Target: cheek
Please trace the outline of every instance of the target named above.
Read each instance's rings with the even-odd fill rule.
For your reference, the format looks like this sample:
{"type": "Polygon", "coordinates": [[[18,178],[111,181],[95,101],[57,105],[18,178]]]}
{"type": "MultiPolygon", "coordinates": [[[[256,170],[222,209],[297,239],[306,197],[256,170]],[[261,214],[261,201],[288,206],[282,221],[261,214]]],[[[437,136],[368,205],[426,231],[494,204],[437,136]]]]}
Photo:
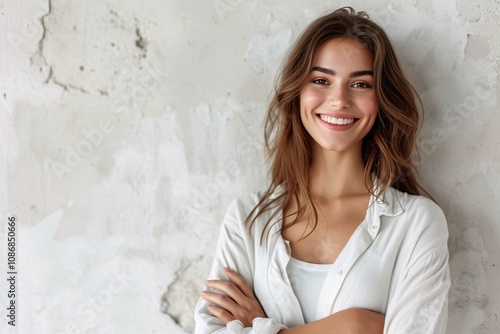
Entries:
{"type": "Polygon", "coordinates": [[[365,116],[371,116],[375,117],[377,115],[379,108],[376,97],[370,97],[361,101],[361,106],[364,111],[365,111],[365,116]]]}
{"type": "Polygon", "coordinates": [[[306,88],[301,92],[300,97],[300,105],[301,113],[310,111],[317,107],[323,103],[325,99],[322,93],[318,91],[306,88]]]}
{"type": "Polygon", "coordinates": [[[367,101],[364,109],[365,111],[365,117],[367,117],[369,121],[369,129],[371,130],[373,127],[377,119],[379,110],[379,106],[376,100],[369,100],[371,101],[367,101]]]}

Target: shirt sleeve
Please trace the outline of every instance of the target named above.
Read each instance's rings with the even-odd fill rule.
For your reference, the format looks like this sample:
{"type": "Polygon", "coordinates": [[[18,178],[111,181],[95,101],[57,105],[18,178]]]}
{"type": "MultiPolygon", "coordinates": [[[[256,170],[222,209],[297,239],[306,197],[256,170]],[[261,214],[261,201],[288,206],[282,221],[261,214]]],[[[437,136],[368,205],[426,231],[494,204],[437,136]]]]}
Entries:
{"type": "MultiPolygon", "coordinates": [[[[215,280],[227,280],[222,268],[227,267],[232,269],[239,273],[248,282],[251,287],[253,286],[253,271],[255,258],[254,243],[244,223],[246,216],[241,201],[236,200],[231,203],[224,218],[220,231],[213,262],[208,279],[215,280]]],[[[206,308],[212,304],[200,297],[195,309],[195,334],[221,333],[234,334],[241,334],[239,333],[252,334],[256,333],[263,334],[275,334],[286,327],[269,318],[255,318],[253,322],[253,327],[244,328],[240,321],[234,320],[226,325],[219,318],[212,316],[206,308]]]]}
{"type": "Polygon", "coordinates": [[[417,221],[417,227],[408,232],[413,240],[407,263],[402,275],[395,281],[396,286],[392,295],[389,300],[386,316],[384,333],[389,334],[444,334],[446,329],[448,310],[448,293],[450,285],[450,276],[448,262],[449,255],[447,246],[448,232],[445,216],[439,207],[429,200],[425,200],[424,205],[419,206],[419,212],[410,219],[417,221]]]}

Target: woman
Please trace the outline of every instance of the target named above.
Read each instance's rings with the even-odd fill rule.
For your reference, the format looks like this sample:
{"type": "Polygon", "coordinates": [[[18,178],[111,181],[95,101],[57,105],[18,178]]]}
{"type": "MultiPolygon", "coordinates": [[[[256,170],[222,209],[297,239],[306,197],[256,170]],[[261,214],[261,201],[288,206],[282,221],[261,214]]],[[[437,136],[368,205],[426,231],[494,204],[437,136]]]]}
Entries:
{"type": "Polygon", "coordinates": [[[445,333],[449,279],[446,220],[440,208],[432,201],[420,195],[411,157],[418,129],[418,112],[413,89],[404,76],[386,34],[362,12],[357,13],[351,8],[342,8],[313,22],[301,35],[285,61],[274,97],[269,107],[265,131],[266,145],[271,160],[270,185],[265,193],[252,194],[236,199],[229,208],[222,226],[212,270],[195,312],[196,333],[426,333],[445,333]]]}

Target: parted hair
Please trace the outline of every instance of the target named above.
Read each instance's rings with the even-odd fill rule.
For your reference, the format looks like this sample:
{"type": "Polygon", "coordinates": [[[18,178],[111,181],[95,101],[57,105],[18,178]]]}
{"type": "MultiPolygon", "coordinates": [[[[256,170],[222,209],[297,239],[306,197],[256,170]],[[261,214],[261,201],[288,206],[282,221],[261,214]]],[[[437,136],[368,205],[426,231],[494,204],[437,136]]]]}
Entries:
{"type": "Polygon", "coordinates": [[[379,199],[389,186],[410,194],[419,194],[420,187],[415,176],[415,165],[412,158],[418,130],[419,119],[417,100],[421,105],[419,96],[406,78],[400,66],[390,41],[383,29],[371,20],[365,12],[356,12],[352,7],[344,7],[318,18],[307,27],[292,46],[283,62],[268,109],[264,130],[265,146],[270,165],[269,175],[270,183],[256,207],[251,211],[246,220],[250,227],[264,211],[273,210],[271,217],[267,222],[266,226],[295,200],[299,210],[291,214],[294,218],[286,228],[292,225],[307,213],[315,228],[318,221],[318,212],[310,193],[309,182],[309,171],[312,159],[312,139],[302,124],[300,116],[300,92],[306,83],[312,69],[314,57],[319,47],[325,42],[335,38],[352,38],[366,45],[374,57],[373,69],[376,95],[379,108],[376,120],[373,127],[363,140],[362,147],[362,154],[364,165],[365,183],[369,175],[375,175],[376,184],[366,184],[368,191],[379,199]],[[279,186],[278,196],[274,195],[279,186]]]}

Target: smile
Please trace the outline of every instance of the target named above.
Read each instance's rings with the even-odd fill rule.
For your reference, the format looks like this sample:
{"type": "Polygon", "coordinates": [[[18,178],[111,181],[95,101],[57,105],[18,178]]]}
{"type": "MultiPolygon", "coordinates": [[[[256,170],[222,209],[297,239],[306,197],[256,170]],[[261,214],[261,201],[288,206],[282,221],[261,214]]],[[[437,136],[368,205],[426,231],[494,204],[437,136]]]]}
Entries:
{"type": "Polygon", "coordinates": [[[323,115],[319,115],[321,119],[322,120],[328,123],[336,125],[348,125],[353,123],[354,121],[354,119],[342,118],[337,118],[323,115]]]}

